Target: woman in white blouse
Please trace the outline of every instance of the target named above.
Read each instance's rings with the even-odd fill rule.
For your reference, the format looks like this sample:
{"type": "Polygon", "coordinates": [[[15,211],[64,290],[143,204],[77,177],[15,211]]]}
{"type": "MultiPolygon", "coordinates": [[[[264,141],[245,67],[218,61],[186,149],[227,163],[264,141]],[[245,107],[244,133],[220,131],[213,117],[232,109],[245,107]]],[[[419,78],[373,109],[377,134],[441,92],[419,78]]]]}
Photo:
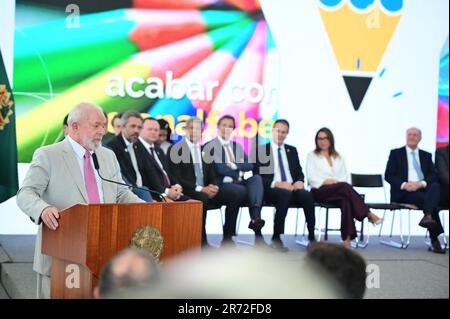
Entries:
{"type": "Polygon", "coordinates": [[[342,215],[341,218],[341,237],[346,247],[351,247],[351,240],[357,236],[354,220],[362,221],[366,216],[371,224],[381,224],[381,218],[370,212],[362,197],[355,191],[351,185],[347,183],[347,173],[344,160],[335,149],[333,133],[327,128],[321,128],[317,133],[315,139],[316,149],[312,152],[308,154],[306,169],[308,182],[311,188],[312,193],[316,202],[335,204],[340,207],[342,215]]]}

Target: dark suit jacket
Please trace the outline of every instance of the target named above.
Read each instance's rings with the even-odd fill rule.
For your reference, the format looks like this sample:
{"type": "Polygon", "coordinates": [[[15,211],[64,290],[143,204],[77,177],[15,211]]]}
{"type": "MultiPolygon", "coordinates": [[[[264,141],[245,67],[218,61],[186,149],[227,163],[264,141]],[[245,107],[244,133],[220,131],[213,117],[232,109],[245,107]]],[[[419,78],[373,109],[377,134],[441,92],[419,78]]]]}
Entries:
{"type": "MultiPolygon", "coordinates": [[[[265,189],[269,189],[272,182],[274,178],[274,158],[272,152],[271,143],[267,143],[259,146],[257,153],[254,157],[256,159],[256,163],[255,167],[254,174],[258,174],[262,177],[265,189]]],[[[289,169],[294,183],[299,181],[304,182],[304,175],[301,167],[297,150],[295,147],[285,144],[286,153],[288,161],[289,169]]]]}
{"type": "MultiPolygon", "coordinates": [[[[400,200],[402,191],[401,188],[401,184],[408,181],[408,163],[406,151],[406,147],[391,150],[385,173],[385,179],[391,186],[391,201],[395,202],[400,200]]],[[[436,173],[431,154],[425,151],[419,149],[419,159],[421,168],[427,185],[437,182],[436,173]]]]}
{"type": "Polygon", "coordinates": [[[219,183],[222,183],[224,177],[227,176],[232,178],[235,180],[239,179],[239,171],[245,172],[254,170],[254,165],[248,161],[248,158],[243,149],[242,145],[234,142],[230,141],[231,148],[236,162],[237,170],[234,170],[226,164],[226,153],[225,149],[217,137],[204,146],[204,152],[211,155],[213,159],[217,179],[219,183]]]}
{"type": "MultiPolygon", "coordinates": [[[[168,152],[169,158],[169,165],[170,169],[177,179],[178,179],[179,183],[183,188],[184,193],[188,195],[192,195],[196,193],[195,189],[196,185],[195,171],[192,158],[189,147],[186,141],[184,140],[170,147],[168,152]]],[[[217,185],[216,177],[213,164],[211,163],[206,163],[203,154],[202,157],[202,165],[204,181],[204,186],[211,184],[217,185]]]]}
{"type": "MultiPolygon", "coordinates": [[[[137,181],[136,173],[132,164],[131,157],[128,151],[125,143],[124,138],[120,133],[119,135],[112,138],[106,146],[110,148],[115,154],[119,163],[123,177],[126,178],[128,182],[136,186],[136,179],[137,181]]],[[[137,147],[135,143],[133,146],[136,154],[137,147]]]]}
{"type": "Polygon", "coordinates": [[[441,186],[443,189],[448,191],[449,187],[449,147],[448,145],[445,147],[443,147],[436,149],[435,158],[436,166],[439,182],[441,186]]]}
{"type": "MultiPolygon", "coordinates": [[[[136,155],[139,169],[142,177],[143,185],[147,186],[149,189],[154,190],[163,194],[165,190],[163,172],[160,167],[156,161],[145,148],[141,141],[139,139],[136,143],[136,155]]],[[[171,185],[178,184],[178,180],[171,171],[167,158],[164,153],[159,147],[155,145],[155,151],[157,154],[160,161],[170,180],[171,185]]]]}

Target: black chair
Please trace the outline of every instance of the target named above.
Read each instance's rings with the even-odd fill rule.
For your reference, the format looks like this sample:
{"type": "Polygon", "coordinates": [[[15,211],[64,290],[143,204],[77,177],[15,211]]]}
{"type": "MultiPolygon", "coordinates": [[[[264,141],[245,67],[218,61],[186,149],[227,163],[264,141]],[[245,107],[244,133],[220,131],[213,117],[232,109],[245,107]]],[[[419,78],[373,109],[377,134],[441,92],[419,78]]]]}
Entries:
{"type": "MultiPolygon", "coordinates": [[[[333,204],[316,202],[314,206],[319,208],[319,217],[317,223],[320,227],[321,223],[321,215],[320,211],[325,208],[325,227],[323,228],[316,228],[319,232],[318,241],[321,241],[321,237],[323,232],[325,242],[328,240],[328,231],[336,232],[340,232],[342,230],[339,228],[329,228],[329,213],[330,209],[340,209],[338,206],[333,204]]],[[[358,237],[351,243],[353,248],[365,248],[368,244],[368,240],[364,241],[365,236],[364,233],[364,225],[365,224],[361,223],[361,227],[359,231],[357,231],[358,237]]]]}
{"type": "Polygon", "coordinates": [[[411,231],[411,210],[417,210],[418,208],[414,205],[399,203],[389,203],[387,200],[387,194],[383,179],[383,175],[379,174],[351,174],[352,186],[359,188],[378,188],[383,189],[384,198],[384,202],[372,202],[366,203],[370,209],[377,210],[383,210],[383,221],[380,227],[379,234],[379,243],[393,247],[406,249],[410,245],[411,231]],[[400,216],[400,242],[392,240],[395,217],[397,211],[401,212],[403,210],[408,210],[408,236],[405,240],[403,233],[403,219],[401,214],[400,216]],[[390,231],[389,240],[382,240],[381,235],[385,219],[386,211],[391,211],[392,213],[391,229],[390,231]]]}

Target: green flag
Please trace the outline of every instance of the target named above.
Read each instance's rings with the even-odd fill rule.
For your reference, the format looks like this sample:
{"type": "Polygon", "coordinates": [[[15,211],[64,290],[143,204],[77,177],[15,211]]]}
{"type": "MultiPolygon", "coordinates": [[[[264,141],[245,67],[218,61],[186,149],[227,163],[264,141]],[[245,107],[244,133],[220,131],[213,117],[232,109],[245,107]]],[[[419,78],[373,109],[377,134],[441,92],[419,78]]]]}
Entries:
{"type": "Polygon", "coordinates": [[[15,122],[14,103],[11,90],[3,61],[3,58],[0,51],[0,203],[16,195],[18,188],[17,157],[16,135],[15,122]]]}

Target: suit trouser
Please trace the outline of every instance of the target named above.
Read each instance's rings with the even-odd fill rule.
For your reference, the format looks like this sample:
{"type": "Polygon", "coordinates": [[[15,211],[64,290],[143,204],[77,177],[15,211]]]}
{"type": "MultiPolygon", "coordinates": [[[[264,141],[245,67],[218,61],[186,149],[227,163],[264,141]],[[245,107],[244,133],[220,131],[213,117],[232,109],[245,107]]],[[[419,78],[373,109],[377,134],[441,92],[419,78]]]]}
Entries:
{"type": "Polygon", "coordinates": [[[276,210],[274,220],[274,227],[273,238],[275,239],[280,237],[280,235],[284,233],[285,221],[288,210],[291,205],[303,208],[307,225],[310,240],[314,239],[315,216],[314,205],[314,200],[312,194],[304,189],[298,190],[292,192],[281,188],[273,188],[269,189],[266,189],[264,197],[267,203],[274,205],[276,210]]]}
{"type": "Polygon", "coordinates": [[[440,219],[438,210],[440,199],[440,189],[438,183],[432,183],[425,188],[414,192],[410,192],[402,190],[399,196],[391,200],[394,202],[398,202],[412,204],[416,205],[419,209],[423,209],[425,213],[426,212],[430,212],[433,218],[436,222],[435,227],[429,229],[431,239],[434,240],[442,233],[444,232],[440,219]]]}
{"type": "Polygon", "coordinates": [[[364,203],[364,199],[358,194],[350,184],[343,182],[330,185],[324,185],[317,189],[312,189],[313,196],[317,202],[328,203],[336,205],[341,209],[341,236],[342,240],[346,240],[349,236],[352,240],[357,237],[357,233],[354,221],[354,219],[362,222],[364,218],[368,216],[369,211],[369,207],[364,203]]]}
{"type": "Polygon", "coordinates": [[[38,273],[37,274],[37,299],[50,299],[51,283],[51,277],[38,273]]]}
{"type": "Polygon", "coordinates": [[[250,217],[253,219],[261,218],[261,212],[263,204],[264,192],[263,182],[261,176],[255,175],[248,179],[244,180],[239,184],[231,183],[226,183],[221,185],[221,188],[234,190],[234,191],[246,194],[246,204],[249,208],[250,213],[250,217]]]}
{"type": "Polygon", "coordinates": [[[226,205],[225,218],[225,223],[223,226],[223,235],[225,240],[230,240],[232,236],[236,235],[236,223],[239,210],[245,200],[245,193],[240,192],[236,189],[232,189],[220,188],[218,194],[214,198],[210,199],[208,197],[205,193],[199,192],[192,193],[188,194],[191,198],[199,200],[203,202],[203,212],[202,235],[202,243],[205,244],[207,243],[206,227],[206,218],[208,209],[212,207],[226,205]]]}

